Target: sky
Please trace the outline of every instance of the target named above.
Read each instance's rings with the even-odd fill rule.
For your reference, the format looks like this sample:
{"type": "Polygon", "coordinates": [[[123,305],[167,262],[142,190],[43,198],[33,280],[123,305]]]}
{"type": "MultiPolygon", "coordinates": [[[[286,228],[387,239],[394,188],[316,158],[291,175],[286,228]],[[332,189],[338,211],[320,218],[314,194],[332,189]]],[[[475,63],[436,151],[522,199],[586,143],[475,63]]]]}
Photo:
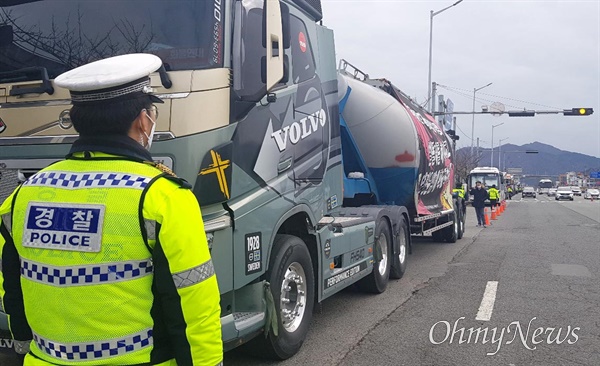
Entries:
{"type": "MultiPolygon", "coordinates": [[[[473,111],[473,89],[493,84],[476,92],[475,111],[481,111],[481,106],[501,102],[506,110],[559,110],[581,107],[594,107],[594,114],[586,117],[569,117],[558,114],[518,117],[475,115],[474,145],[480,138],[480,146],[488,149],[492,144],[492,125],[504,124],[494,128],[494,147],[500,142],[521,145],[537,141],[555,146],[560,149],[600,157],[600,0],[576,1],[465,0],[433,17],[432,81],[440,85],[437,92],[453,102],[455,111],[473,111]]],[[[436,12],[453,4],[457,0],[418,1],[400,0],[323,0],[323,24],[334,31],[337,59],[344,59],[374,78],[386,78],[421,104],[427,101],[430,11],[436,12]]],[[[471,146],[472,115],[457,115],[458,147],[471,146]]]]}

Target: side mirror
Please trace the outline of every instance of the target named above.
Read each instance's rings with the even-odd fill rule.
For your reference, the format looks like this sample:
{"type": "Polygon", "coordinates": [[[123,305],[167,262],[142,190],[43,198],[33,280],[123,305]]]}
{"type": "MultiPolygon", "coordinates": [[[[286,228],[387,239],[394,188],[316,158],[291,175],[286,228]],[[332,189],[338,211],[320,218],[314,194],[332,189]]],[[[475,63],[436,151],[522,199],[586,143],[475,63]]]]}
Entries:
{"type": "Polygon", "coordinates": [[[279,0],[265,0],[265,14],[266,30],[265,34],[266,54],[266,90],[269,91],[280,82],[284,75],[283,29],[281,8],[279,0]]]}
{"type": "MultiPolygon", "coordinates": [[[[278,82],[281,83],[286,84],[289,80],[289,68],[290,70],[289,61],[289,57],[285,54],[283,58],[284,70],[284,71],[282,79],[278,82]]],[[[263,56],[261,59],[261,81],[266,84],[267,80],[267,58],[263,56]]]]}

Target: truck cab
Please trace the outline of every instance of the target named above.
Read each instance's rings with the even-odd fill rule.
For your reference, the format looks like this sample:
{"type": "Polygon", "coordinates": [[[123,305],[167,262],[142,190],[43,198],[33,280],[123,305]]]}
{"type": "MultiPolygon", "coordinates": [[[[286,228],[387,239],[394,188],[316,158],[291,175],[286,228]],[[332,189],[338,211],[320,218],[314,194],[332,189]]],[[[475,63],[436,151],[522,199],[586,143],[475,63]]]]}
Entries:
{"type": "MultiPolygon", "coordinates": [[[[269,0],[259,1],[225,0],[177,0],[148,3],[142,0],[123,0],[107,6],[103,0],[74,0],[65,2],[17,0],[0,3],[0,200],[4,200],[18,185],[52,162],[63,159],[77,135],[69,118],[70,102],[69,92],[54,85],[53,79],[63,72],[95,60],[121,54],[141,52],[159,55],[164,66],[151,77],[151,87],[166,103],[158,105],[159,115],[151,151],[153,157],[193,185],[192,189],[201,206],[206,233],[220,289],[223,340],[226,351],[253,339],[264,356],[285,360],[298,351],[308,331],[313,305],[355,283],[368,292],[384,292],[389,278],[402,277],[410,240],[408,211],[402,207],[343,207],[343,165],[338,108],[338,86],[333,32],[320,24],[322,13],[320,0],[269,0]]],[[[0,327],[6,328],[5,316],[0,312],[0,327]]]]}

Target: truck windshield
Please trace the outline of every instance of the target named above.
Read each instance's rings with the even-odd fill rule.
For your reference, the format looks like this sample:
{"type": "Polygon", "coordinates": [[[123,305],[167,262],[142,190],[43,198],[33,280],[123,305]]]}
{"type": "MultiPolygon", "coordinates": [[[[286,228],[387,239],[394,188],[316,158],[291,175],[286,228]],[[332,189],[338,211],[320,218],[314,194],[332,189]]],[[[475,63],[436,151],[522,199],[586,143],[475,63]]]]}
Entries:
{"type": "MultiPolygon", "coordinates": [[[[29,67],[46,67],[50,79],[68,70],[92,61],[121,54],[145,52],[160,56],[168,71],[222,67],[223,61],[223,22],[221,18],[225,1],[185,0],[121,0],[117,1],[95,0],[0,0],[0,72],[8,72],[29,67]]],[[[0,75],[0,82],[27,80],[3,80],[0,75]]]]}
{"type": "Polygon", "coordinates": [[[500,187],[499,181],[499,175],[495,173],[472,173],[470,177],[470,186],[473,187],[475,186],[477,181],[481,181],[483,183],[484,187],[489,188],[493,186],[491,185],[496,185],[496,189],[500,187]]]}

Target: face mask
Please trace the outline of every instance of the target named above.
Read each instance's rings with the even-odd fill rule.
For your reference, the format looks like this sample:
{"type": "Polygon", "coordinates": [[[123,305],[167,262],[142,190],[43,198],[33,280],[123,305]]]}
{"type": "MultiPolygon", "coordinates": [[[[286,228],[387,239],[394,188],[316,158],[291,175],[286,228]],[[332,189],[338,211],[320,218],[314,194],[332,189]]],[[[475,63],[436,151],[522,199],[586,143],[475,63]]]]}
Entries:
{"type": "Polygon", "coordinates": [[[153,137],[155,132],[156,123],[150,116],[147,112],[145,112],[147,116],[153,124],[149,135],[144,132],[146,131],[142,130],[142,131],[147,138],[147,144],[143,147],[146,148],[148,150],[150,149],[153,141],[153,137]]]}

